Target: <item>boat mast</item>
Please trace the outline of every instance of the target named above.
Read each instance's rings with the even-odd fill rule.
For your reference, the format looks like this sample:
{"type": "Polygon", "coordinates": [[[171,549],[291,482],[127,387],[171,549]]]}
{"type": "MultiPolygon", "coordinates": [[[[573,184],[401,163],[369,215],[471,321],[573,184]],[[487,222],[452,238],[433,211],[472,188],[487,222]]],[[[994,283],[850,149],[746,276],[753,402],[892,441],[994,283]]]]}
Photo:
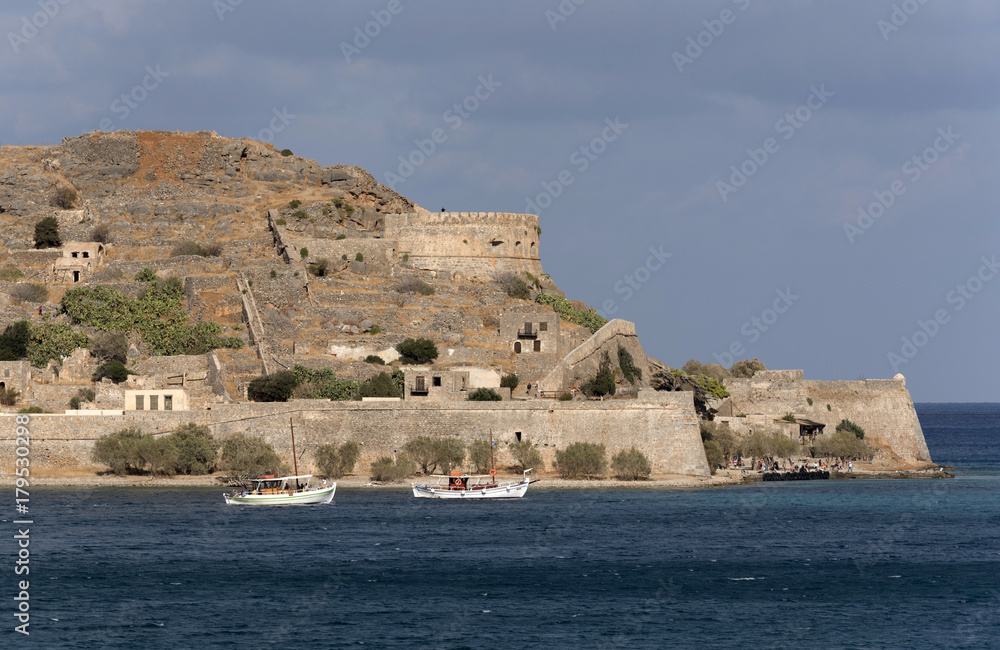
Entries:
{"type": "MultiPolygon", "coordinates": [[[[291,415],[289,419],[290,420],[291,438],[293,456],[293,460],[294,474],[298,477],[297,460],[294,435],[294,427],[291,415]]],[[[298,487],[298,479],[296,477],[296,487],[298,487]]]]}
{"type": "Polygon", "coordinates": [[[496,473],[495,473],[494,450],[494,446],[492,434],[492,427],[490,430],[490,436],[491,458],[491,480],[495,480],[496,473]]]}

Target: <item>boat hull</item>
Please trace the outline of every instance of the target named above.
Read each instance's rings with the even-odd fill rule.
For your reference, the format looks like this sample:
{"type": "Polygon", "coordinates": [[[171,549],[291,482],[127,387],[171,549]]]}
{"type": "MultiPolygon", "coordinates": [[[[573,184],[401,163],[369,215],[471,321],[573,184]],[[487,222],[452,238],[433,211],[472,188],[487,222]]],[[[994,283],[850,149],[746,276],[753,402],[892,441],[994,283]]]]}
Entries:
{"type": "Polygon", "coordinates": [[[414,497],[421,498],[453,499],[460,500],[496,498],[519,498],[524,496],[530,482],[526,480],[518,483],[480,489],[470,489],[456,490],[445,487],[438,487],[414,485],[412,487],[414,497]]]}
{"type": "Polygon", "coordinates": [[[291,494],[235,495],[224,494],[226,504],[231,505],[304,505],[327,504],[331,502],[335,493],[336,483],[329,487],[291,494]]]}

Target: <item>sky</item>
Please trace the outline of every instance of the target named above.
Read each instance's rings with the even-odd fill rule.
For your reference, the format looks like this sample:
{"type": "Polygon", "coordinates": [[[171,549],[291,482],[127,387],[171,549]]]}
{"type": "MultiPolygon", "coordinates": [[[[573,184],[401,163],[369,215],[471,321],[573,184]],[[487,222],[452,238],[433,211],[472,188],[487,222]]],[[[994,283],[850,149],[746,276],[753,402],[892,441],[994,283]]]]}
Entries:
{"type": "Polygon", "coordinates": [[[888,378],[902,372],[914,401],[1000,401],[1000,231],[997,224],[1000,76],[1000,4],[990,0],[687,1],[511,0],[496,2],[387,0],[283,3],[260,0],[39,0],[5,2],[0,10],[0,144],[49,144],[92,130],[203,130],[266,141],[327,165],[356,164],[428,210],[530,212],[540,215],[542,265],[562,290],[609,316],[635,322],[646,353],[677,368],[690,358],[727,365],[740,358],[759,358],[770,368],[801,368],[810,379],[888,378]]]}

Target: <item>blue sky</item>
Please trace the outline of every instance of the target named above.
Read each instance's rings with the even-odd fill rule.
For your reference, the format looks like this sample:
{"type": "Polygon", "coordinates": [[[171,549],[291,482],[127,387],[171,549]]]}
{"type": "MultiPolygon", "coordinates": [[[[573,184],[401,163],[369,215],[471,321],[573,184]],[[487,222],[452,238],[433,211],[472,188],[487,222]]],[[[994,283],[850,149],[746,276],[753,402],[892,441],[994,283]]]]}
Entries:
{"type": "Polygon", "coordinates": [[[803,368],[810,379],[886,378],[902,371],[916,401],[998,401],[1000,286],[997,184],[1000,4],[983,1],[688,1],[509,0],[502,3],[396,0],[279,3],[260,0],[39,0],[3,3],[0,54],[0,143],[47,144],[94,129],[214,130],[225,136],[265,139],[326,164],[358,164],[428,210],[537,212],[543,229],[541,251],[545,269],[569,296],[636,323],[647,353],[677,367],[691,357],[708,361],[757,356],[771,368],[803,368]]]}

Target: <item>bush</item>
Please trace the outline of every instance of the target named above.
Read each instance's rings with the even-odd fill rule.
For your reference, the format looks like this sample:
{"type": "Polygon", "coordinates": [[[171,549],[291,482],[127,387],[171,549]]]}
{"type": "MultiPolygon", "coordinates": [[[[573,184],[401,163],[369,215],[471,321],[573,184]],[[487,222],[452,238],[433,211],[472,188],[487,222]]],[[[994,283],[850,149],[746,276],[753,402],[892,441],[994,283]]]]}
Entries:
{"type": "Polygon", "coordinates": [[[270,278],[274,279],[275,277],[276,279],[277,274],[275,270],[271,270],[269,274],[270,278]]]}
{"type": "Polygon", "coordinates": [[[483,439],[478,439],[469,444],[469,460],[473,470],[476,473],[485,473],[491,468],[492,452],[493,448],[489,440],[483,439]]]}
{"type": "Polygon", "coordinates": [[[20,302],[39,303],[45,302],[48,298],[48,289],[43,285],[35,283],[23,282],[19,282],[11,292],[11,297],[20,302]]]}
{"type": "Polygon", "coordinates": [[[364,258],[362,253],[358,252],[355,257],[355,261],[359,262],[363,262],[364,258]]]}
{"type": "Polygon", "coordinates": [[[582,386],[582,390],[588,395],[598,396],[613,395],[616,393],[616,387],[614,374],[611,368],[610,356],[608,351],[604,351],[597,373],[593,379],[582,386]]]}
{"type": "Polygon", "coordinates": [[[30,406],[30,407],[19,409],[17,413],[24,414],[30,414],[47,413],[42,407],[36,406],[30,406]]]}
{"type": "Polygon", "coordinates": [[[567,391],[560,394],[559,399],[561,401],[572,401],[573,399],[573,395],[572,393],[567,391]]]}
{"type": "Polygon", "coordinates": [[[140,449],[144,436],[140,429],[132,427],[101,436],[95,442],[90,458],[95,462],[109,467],[113,473],[120,475],[141,471],[146,464],[140,449]]]}
{"type": "Polygon", "coordinates": [[[7,267],[0,270],[0,281],[15,281],[26,276],[19,269],[7,267]]]}
{"type": "Polygon", "coordinates": [[[177,458],[175,464],[176,473],[191,475],[201,475],[213,472],[216,467],[218,455],[218,446],[209,428],[192,422],[184,425],[163,439],[172,444],[177,451],[177,458]]]}
{"type": "Polygon", "coordinates": [[[406,278],[395,285],[394,290],[401,293],[407,293],[418,294],[427,296],[435,294],[433,286],[418,278],[406,278]]]}
{"type": "Polygon", "coordinates": [[[177,244],[171,251],[170,257],[184,256],[217,257],[221,255],[223,248],[221,243],[215,242],[204,246],[199,243],[191,241],[184,241],[177,244]]]}
{"type": "Polygon", "coordinates": [[[343,240],[347,238],[347,235],[342,233],[340,234],[338,234],[335,238],[335,240],[343,240]]]}
{"type": "Polygon", "coordinates": [[[620,480],[635,481],[648,479],[652,470],[651,462],[643,453],[633,446],[628,450],[621,451],[612,458],[611,467],[616,477],[620,480]]]}
{"type": "Polygon", "coordinates": [[[713,475],[718,471],[720,465],[725,465],[725,457],[721,445],[715,440],[708,440],[703,443],[704,449],[710,470],[713,475]]]}
{"type": "Polygon", "coordinates": [[[283,226],[287,225],[287,221],[286,220],[282,218],[278,218],[275,222],[275,224],[279,226],[283,226]]]}
{"type": "Polygon", "coordinates": [[[359,397],[378,397],[397,398],[402,397],[403,393],[402,384],[402,371],[396,371],[391,374],[387,372],[382,372],[360,384],[358,391],[359,397]]]}
{"type": "Polygon", "coordinates": [[[791,422],[796,422],[796,418],[795,415],[789,412],[784,415],[781,419],[784,421],[791,422]]]}
{"type": "Polygon", "coordinates": [[[259,402],[283,402],[288,400],[300,382],[291,371],[286,370],[269,375],[263,375],[251,381],[248,386],[247,392],[249,400],[259,402]]]}
{"type": "Polygon", "coordinates": [[[0,405],[7,406],[14,406],[17,402],[20,396],[20,392],[18,390],[11,388],[0,389],[0,405]]]}
{"type": "Polygon", "coordinates": [[[283,464],[271,445],[261,437],[251,437],[241,433],[230,435],[223,443],[220,460],[221,469],[239,477],[255,477],[268,472],[283,474],[288,471],[287,466],[283,464]]]}
{"type": "Polygon", "coordinates": [[[624,377],[629,383],[634,385],[636,379],[642,380],[642,371],[634,363],[633,358],[627,349],[619,347],[617,352],[619,365],[624,377]]]}
{"type": "Polygon", "coordinates": [[[403,255],[402,260],[405,264],[406,263],[409,261],[409,254],[407,253],[403,255]]]}
{"type": "Polygon", "coordinates": [[[30,323],[26,320],[21,320],[7,326],[2,334],[0,334],[0,361],[15,361],[25,358],[28,354],[28,347],[31,336],[31,328],[30,323]]]}
{"type": "Polygon", "coordinates": [[[309,253],[308,249],[306,247],[302,247],[299,252],[301,258],[304,259],[308,257],[309,253]]]}
{"type": "Polygon", "coordinates": [[[843,460],[851,458],[862,458],[870,455],[874,452],[872,446],[864,440],[860,438],[851,430],[842,429],[830,436],[823,436],[817,440],[813,452],[814,457],[834,457],[843,460]]]}
{"type": "Polygon", "coordinates": [[[807,402],[809,406],[812,406],[813,404],[813,400],[811,397],[807,397],[807,402]]]}
{"type": "Polygon", "coordinates": [[[110,379],[116,384],[126,380],[130,373],[120,361],[114,360],[103,362],[100,366],[99,365],[91,379],[96,382],[101,380],[106,377],[110,379]]]}
{"type": "Polygon", "coordinates": [[[385,361],[380,356],[374,355],[369,355],[363,360],[367,363],[385,366],[385,361]]]}
{"type": "Polygon", "coordinates": [[[134,277],[134,281],[145,282],[153,282],[157,281],[158,277],[156,272],[152,269],[148,267],[145,267],[137,273],[134,277]]]}
{"type": "Polygon", "coordinates": [[[312,275],[318,277],[323,277],[327,275],[329,268],[329,260],[326,258],[320,258],[307,264],[307,271],[312,275]]]}
{"type": "Polygon", "coordinates": [[[730,376],[729,371],[721,365],[712,363],[704,364],[694,359],[691,359],[684,364],[681,370],[687,374],[693,376],[704,376],[717,381],[720,381],[730,376]]]}
{"type": "Polygon", "coordinates": [[[123,364],[127,362],[127,354],[129,343],[128,338],[123,334],[119,332],[98,332],[91,340],[90,349],[93,356],[103,361],[116,361],[123,364]]]}
{"type": "Polygon", "coordinates": [[[382,329],[380,325],[376,324],[367,332],[371,335],[376,335],[381,333],[382,329]]]}
{"type": "Polygon", "coordinates": [[[79,347],[86,347],[89,343],[87,336],[74,330],[68,326],[61,323],[46,322],[31,328],[30,338],[27,345],[27,356],[33,366],[41,368],[46,366],[50,360],[60,361],[63,357],[68,356],[79,347]]]}
{"type": "Polygon", "coordinates": [[[53,206],[68,210],[74,208],[78,199],[77,192],[71,188],[64,187],[56,190],[53,195],[51,202],[53,206]]]}
{"type": "Polygon", "coordinates": [[[512,392],[516,389],[520,382],[519,377],[515,374],[506,374],[501,377],[500,384],[501,387],[509,388],[512,392]]]}
{"type": "Polygon", "coordinates": [[[865,436],[865,432],[862,427],[846,418],[844,418],[836,427],[836,432],[845,431],[853,433],[857,438],[863,440],[865,436]]]}
{"type": "Polygon", "coordinates": [[[295,210],[301,205],[301,201],[297,199],[290,201],[288,205],[289,209],[295,210]]]}
{"type": "Polygon", "coordinates": [[[828,411],[832,411],[832,408],[830,403],[826,404],[826,407],[828,411]]]}
{"type": "Polygon", "coordinates": [[[507,444],[522,472],[531,469],[535,469],[539,471],[544,470],[544,462],[539,451],[538,452],[537,446],[525,439],[521,441],[513,441],[507,444]]]}
{"type": "Polygon", "coordinates": [[[574,309],[568,299],[542,292],[538,294],[535,299],[537,303],[549,306],[564,319],[587,328],[595,332],[609,322],[604,318],[593,308],[581,309],[574,309]]]}
{"type": "Polygon", "coordinates": [[[498,273],[494,278],[495,283],[511,298],[526,300],[530,299],[531,295],[531,288],[520,275],[510,271],[498,273]]]}
{"type": "Polygon", "coordinates": [[[308,218],[308,214],[306,211],[302,210],[295,210],[297,211],[293,212],[291,216],[301,220],[301,219],[305,219],[308,218]]]}
{"type": "Polygon", "coordinates": [[[334,479],[342,477],[352,472],[357,461],[360,456],[360,446],[351,440],[342,444],[339,448],[333,444],[326,444],[319,447],[315,453],[316,462],[322,475],[334,479]]]}
{"type": "Polygon", "coordinates": [[[110,240],[110,234],[111,234],[109,226],[102,224],[93,228],[90,233],[90,241],[107,244],[110,240]]]}
{"type": "Polygon", "coordinates": [[[459,438],[435,438],[427,436],[421,436],[408,441],[403,448],[405,453],[416,462],[424,474],[431,474],[440,466],[445,471],[460,466],[465,459],[465,446],[459,438]]]}
{"type": "Polygon", "coordinates": [[[438,351],[434,343],[428,339],[422,338],[415,339],[411,338],[407,338],[396,346],[396,350],[401,356],[400,361],[405,364],[421,364],[433,362],[438,356],[438,351]]]}
{"type": "MultiPolygon", "coordinates": [[[[95,390],[88,388],[78,390],[76,395],[69,400],[70,409],[77,410],[83,402],[93,402],[95,398],[95,390]]],[[[2,399],[0,399],[0,403],[2,403],[2,399]]]]}
{"type": "Polygon", "coordinates": [[[52,247],[58,247],[62,245],[62,241],[60,236],[58,220],[54,217],[50,216],[42,219],[36,223],[34,236],[36,249],[42,249],[52,247]]]}
{"type": "Polygon", "coordinates": [[[502,396],[495,390],[491,388],[479,388],[469,394],[467,401],[502,401],[502,396]]]}
{"type": "Polygon", "coordinates": [[[296,397],[310,399],[325,399],[337,401],[342,401],[352,399],[358,391],[358,383],[352,380],[342,380],[337,378],[333,370],[326,368],[315,370],[296,364],[290,371],[298,383],[293,393],[296,397]]]}
{"type": "Polygon", "coordinates": [[[739,378],[751,378],[759,371],[766,370],[765,365],[756,358],[752,359],[746,359],[736,362],[730,367],[728,371],[732,377],[739,378]]]}
{"type": "Polygon", "coordinates": [[[399,482],[413,473],[413,461],[404,454],[399,454],[394,462],[391,457],[381,457],[370,466],[371,475],[371,480],[375,481],[392,483],[399,482]]]}
{"type": "Polygon", "coordinates": [[[280,154],[284,157],[286,157],[294,155],[292,151],[291,150],[286,148],[286,149],[281,150],[280,154]]]}
{"type": "Polygon", "coordinates": [[[578,442],[570,445],[564,450],[556,451],[556,466],[562,478],[603,478],[607,468],[606,447],[602,444],[583,442],[578,442]]]}

